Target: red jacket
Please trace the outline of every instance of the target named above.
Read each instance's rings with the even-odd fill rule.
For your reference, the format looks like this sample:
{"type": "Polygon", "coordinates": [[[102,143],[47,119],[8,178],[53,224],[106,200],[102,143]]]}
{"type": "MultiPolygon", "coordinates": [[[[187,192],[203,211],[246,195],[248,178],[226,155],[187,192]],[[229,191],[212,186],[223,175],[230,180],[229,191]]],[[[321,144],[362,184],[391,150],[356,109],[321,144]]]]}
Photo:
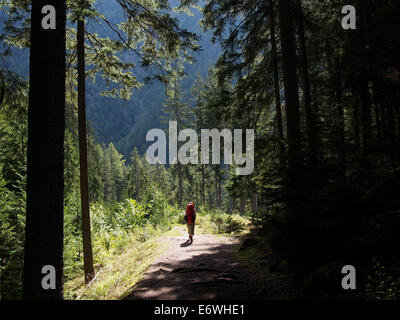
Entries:
{"type": "Polygon", "coordinates": [[[187,205],[186,213],[185,215],[185,219],[186,223],[194,223],[196,218],[196,214],[194,206],[195,205],[191,202],[190,201],[187,205]]]}

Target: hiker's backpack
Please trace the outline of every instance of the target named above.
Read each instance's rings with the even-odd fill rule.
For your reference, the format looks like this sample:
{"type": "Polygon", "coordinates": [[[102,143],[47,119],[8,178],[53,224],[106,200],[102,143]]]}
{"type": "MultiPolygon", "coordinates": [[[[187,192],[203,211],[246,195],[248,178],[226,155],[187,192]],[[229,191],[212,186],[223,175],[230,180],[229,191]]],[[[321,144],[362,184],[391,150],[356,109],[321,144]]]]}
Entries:
{"type": "Polygon", "coordinates": [[[187,205],[186,213],[185,218],[186,222],[191,221],[189,222],[194,222],[196,218],[196,215],[194,207],[194,203],[190,202],[187,205]],[[189,220],[189,216],[190,214],[190,218],[189,220]]]}

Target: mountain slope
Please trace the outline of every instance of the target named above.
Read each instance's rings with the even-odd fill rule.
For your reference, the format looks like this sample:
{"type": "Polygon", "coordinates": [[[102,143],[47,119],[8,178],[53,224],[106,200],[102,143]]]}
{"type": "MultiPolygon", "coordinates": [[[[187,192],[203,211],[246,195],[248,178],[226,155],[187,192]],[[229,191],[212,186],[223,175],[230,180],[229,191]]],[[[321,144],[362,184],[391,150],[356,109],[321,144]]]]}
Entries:
{"type": "MultiPolygon", "coordinates": [[[[115,98],[104,97],[99,94],[107,87],[104,81],[99,77],[95,83],[87,79],[87,118],[96,133],[98,142],[108,145],[111,141],[129,162],[129,156],[135,147],[142,153],[146,150],[146,143],[145,139],[147,131],[153,128],[162,128],[166,125],[160,122],[160,118],[162,105],[166,98],[163,85],[157,82],[145,85],[141,88],[135,90],[131,100],[125,101],[115,98]]],[[[186,97],[190,97],[190,87],[198,73],[205,76],[209,69],[215,62],[220,52],[219,45],[211,43],[211,34],[202,32],[198,24],[201,18],[201,13],[196,9],[191,9],[194,15],[190,16],[183,13],[175,14],[181,27],[201,36],[202,51],[195,55],[197,62],[192,65],[186,65],[185,70],[187,77],[183,79],[181,85],[184,90],[186,97]]],[[[6,58],[6,67],[28,78],[29,70],[29,50],[23,50],[13,49],[13,56],[6,58]]],[[[123,20],[122,12],[116,1],[101,0],[95,3],[100,12],[105,12],[107,17],[115,22],[123,20]]],[[[92,22],[87,25],[89,32],[96,32],[101,36],[111,37],[115,36],[105,25],[92,22]]],[[[143,79],[147,75],[145,71],[139,67],[134,71],[139,79],[143,79]]],[[[0,29],[6,18],[5,16],[0,16],[0,29]]]]}

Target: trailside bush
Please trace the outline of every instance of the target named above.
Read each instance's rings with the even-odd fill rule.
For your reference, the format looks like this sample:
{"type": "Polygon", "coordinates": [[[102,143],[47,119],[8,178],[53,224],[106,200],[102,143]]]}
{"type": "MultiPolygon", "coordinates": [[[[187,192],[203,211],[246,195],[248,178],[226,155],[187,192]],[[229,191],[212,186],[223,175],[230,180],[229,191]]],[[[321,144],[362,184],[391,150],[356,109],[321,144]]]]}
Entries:
{"type": "Polygon", "coordinates": [[[219,210],[213,210],[209,211],[205,211],[200,215],[198,215],[196,222],[206,232],[221,234],[226,233],[236,233],[241,232],[244,228],[247,220],[239,215],[235,214],[226,214],[219,210]]]}

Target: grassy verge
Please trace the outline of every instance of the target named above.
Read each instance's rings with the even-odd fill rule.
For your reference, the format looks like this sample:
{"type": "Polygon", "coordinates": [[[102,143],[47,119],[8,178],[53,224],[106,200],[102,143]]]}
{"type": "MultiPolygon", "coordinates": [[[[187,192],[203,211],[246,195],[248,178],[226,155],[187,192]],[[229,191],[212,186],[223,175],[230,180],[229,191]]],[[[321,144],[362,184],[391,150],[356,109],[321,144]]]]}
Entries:
{"type": "MultiPolygon", "coordinates": [[[[130,234],[128,244],[121,248],[117,248],[107,251],[103,250],[101,255],[97,257],[97,262],[95,266],[96,278],[87,286],[85,286],[83,275],[66,282],[64,286],[64,299],[94,300],[110,300],[121,299],[130,293],[133,287],[142,277],[154,260],[167,250],[168,246],[167,242],[157,242],[158,237],[165,234],[165,230],[152,230],[151,236],[144,238],[135,233],[130,234]]],[[[172,227],[167,233],[174,232],[172,227]]]]}

